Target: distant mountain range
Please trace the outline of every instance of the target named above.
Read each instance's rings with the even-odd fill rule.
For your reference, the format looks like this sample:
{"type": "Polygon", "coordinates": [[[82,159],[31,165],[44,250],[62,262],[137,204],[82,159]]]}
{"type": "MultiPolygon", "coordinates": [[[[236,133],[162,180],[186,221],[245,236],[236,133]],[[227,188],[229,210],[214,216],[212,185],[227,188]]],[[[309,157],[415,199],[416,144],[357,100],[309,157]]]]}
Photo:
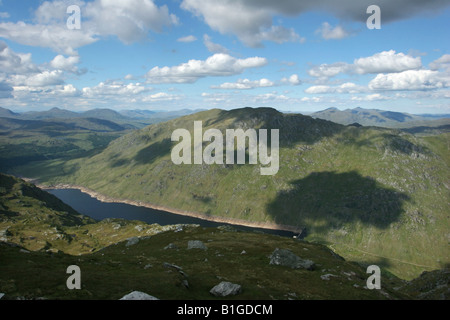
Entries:
{"type": "Polygon", "coordinates": [[[0,107],[0,117],[24,120],[37,120],[60,119],[93,118],[111,121],[120,124],[133,124],[137,127],[141,127],[153,123],[167,120],[201,111],[203,110],[195,110],[185,109],[174,111],[162,111],[140,110],[126,110],[116,111],[105,108],[93,109],[81,112],[75,112],[59,108],[56,107],[46,111],[30,111],[22,113],[17,113],[5,108],[0,107]]]}
{"type": "Polygon", "coordinates": [[[393,128],[409,128],[417,126],[439,126],[447,124],[450,124],[450,114],[423,114],[417,115],[406,113],[396,112],[374,109],[367,109],[359,108],[340,110],[336,108],[329,108],[327,109],[310,114],[311,117],[332,121],[339,124],[348,125],[357,123],[364,126],[375,126],[393,128]]]}
{"type": "MultiPolygon", "coordinates": [[[[31,111],[19,113],[0,107],[0,117],[27,120],[69,119],[82,118],[95,118],[114,122],[120,125],[128,125],[127,128],[133,127],[140,128],[150,124],[164,121],[199,112],[205,109],[185,109],[173,111],[162,111],[142,110],[138,109],[132,110],[123,110],[117,111],[105,108],[94,109],[82,112],[75,112],[55,107],[46,111],[31,111]]],[[[306,114],[314,118],[328,120],[342,125],[358,124],[364,126],[374,126],[390,128],[434,127],[445,126],[450,126],[450,114],[413,114],[374,109],[367,109],[359,108],[341,110],[334,108],[330,108],[309,114],[306,114]]]]}

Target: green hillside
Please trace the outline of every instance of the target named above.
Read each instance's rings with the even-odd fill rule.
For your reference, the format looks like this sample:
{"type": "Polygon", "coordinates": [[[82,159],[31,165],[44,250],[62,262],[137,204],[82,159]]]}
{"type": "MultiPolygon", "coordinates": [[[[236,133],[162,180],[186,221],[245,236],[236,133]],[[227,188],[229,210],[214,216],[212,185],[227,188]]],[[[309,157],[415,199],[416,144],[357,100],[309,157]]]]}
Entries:
{"type": "Polygon", "coordinates": [[[241,285],[239,294],[226,299],[271,300],[338,299],[448,299],[448,269],[428,272],[411,281],[403,281],[381,267],[381,290],[368,290],[367,285],[368,274],[365,266],[344,259],[325,246],[300,240],[257,232],[242,232],[228,226],[221,226],[217,228],[203,228],[196,225],[176,225],[164,226],[120,219],[93,220],[76,212],[52,195],[27,182],[8,175],[0,174],[0,292],[4,299],[118,299],[134,290],[139,290],[165,300],[182,299],[224,299],[210,294],[211,288],[223,280],[241,285]],[[77,265],[81,271],[81,290],[69,290],[66,285],[68,275],[65,271],[69,265],[77,265]],[[308,261],[308,268],[299,267],[298,263],[308,261]],[[276,252],[284,254],[273,258],[276,252]]]}
{"type": "Polygon", "coordinates": [[[214,109],[156,124],[120,137],[100,153],[91,157],[66,161],[59,160],[47,161],[15,169],[20,173],[46,184],[66,183],[85,187],[113,198],[135,200],[178,210],[197,212],[209,216],[291,226],[302,229],[307,240],[325,243],[347,259],[377,264],[405,279],[416,277],[423,271],[444,268],[449,262],[448,236],[449,226],[448,211],[450,195],[449,144],[450,134],[418,136],[393,129],[346,126],[297,114],[283,114],[268,108],[255,109],[245,108],[228,111],[214,109]],[[273,176],[260,176],[259,165],[174,165],[170,159],[171,148],[176,144],[170,140],[172,132],[179,127],[192,131],[194,121],[203,121],[203,130],[214,128],[222,130],[235,128],[280,129],[280,170],[273,176]]]}

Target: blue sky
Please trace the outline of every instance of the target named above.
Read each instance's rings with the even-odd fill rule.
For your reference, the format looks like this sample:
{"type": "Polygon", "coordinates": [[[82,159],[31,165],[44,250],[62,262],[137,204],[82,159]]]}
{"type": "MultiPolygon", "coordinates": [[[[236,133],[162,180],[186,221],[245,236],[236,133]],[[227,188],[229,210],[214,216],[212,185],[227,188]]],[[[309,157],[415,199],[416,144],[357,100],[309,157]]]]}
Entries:
{"type": "Polygon", "coordinates": [[[158,1],[154,0],[61,0],[47,1],[25,0],[0,0],[0,106],[16,111],[45,110],[56,107],[79,111],[96,108],[161,110],[254,107],[273,107],[283,111],[308,112],[334,107],[341,109],[360,107],[415,113],[450,113],[450,1],[326,0],[307,1],[293,0],[219,0],[215,1],[189,0],[158,1]],[[365,23],[371,15],[366,12],[368,5],[378,5],[381,12],[381,29],[369,29],[365,23]],[[80,29],[67,28],[67,20],[73,15],[66,10],[71,4],[80,7],[80,29]]]}

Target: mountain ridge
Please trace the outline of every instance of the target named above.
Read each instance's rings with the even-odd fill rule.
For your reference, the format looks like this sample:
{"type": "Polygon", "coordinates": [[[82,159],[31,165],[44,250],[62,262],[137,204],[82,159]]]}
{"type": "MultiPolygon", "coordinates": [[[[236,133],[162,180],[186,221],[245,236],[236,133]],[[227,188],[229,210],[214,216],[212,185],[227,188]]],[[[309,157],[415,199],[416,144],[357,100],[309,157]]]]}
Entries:
{"type": "MultiPolygon", "coordinates": [[[[395,259],[438,268],[446,263],[447,244],[442,236],[448,229],[445,206],[440,200],[448,196],[449,187],[445,182],[449,177],[447,139],[449,133],[420,137],[397,130],[372,127],[348,127],[328,121],[295,114],[284,114],[272,109],[243,108],[229,111],[214,109],[155,124],[120,137],[100,153],[85,159],[54,163],[56,175],[36,178],[44,184],[67,184],[80,185],[110,197],[145,202],[174,207],[180,210],[199,212],[206,215],[288,225],[306,229],[308,240],[331,244],[342,243],[336,247],[339,254],[358,260],[364,259],[364,251],[394,258],[387,263],[394,272],[408,278],[419,275],[424,269],[399,264],[395,259]],[[215,128],[223,131],[228,128],[280,128],[280,172],[273,176],[260,176],[256,165],[174,165],[169,158],[173,144],[170,140],[171,133],[178,127],[191,131],[195,120],[204,122],[204,130],[215,128]],[[97,179],[96,172],[104,172],[101,180],[97,179]],[[390,243],[389,247],[383,246],[383,242],[390,243]],[[350,249],[359,248],[361,252],[350,249]],[[426,249],[433,245],[433,250],[426,249]]],[[[22,175],[33,177],[33,172],[29,171],[22,175]]]]}
{"type": "Polygon", "coordinates": [[[450,125],[450,115],[444,114],[429,115],[425,114],[418,115],[406,113],[375,109],[364,109],[359,107],[351,109],[340,110],[334,107],[332,107],[309,114],[314,118],[318,118],[331,121],[345,125],[349,125],[353,123],[358,123],[365,126],[375,126],[393,128],[409,128],[417,126],[437,126],[445,124],[450,125]]]}

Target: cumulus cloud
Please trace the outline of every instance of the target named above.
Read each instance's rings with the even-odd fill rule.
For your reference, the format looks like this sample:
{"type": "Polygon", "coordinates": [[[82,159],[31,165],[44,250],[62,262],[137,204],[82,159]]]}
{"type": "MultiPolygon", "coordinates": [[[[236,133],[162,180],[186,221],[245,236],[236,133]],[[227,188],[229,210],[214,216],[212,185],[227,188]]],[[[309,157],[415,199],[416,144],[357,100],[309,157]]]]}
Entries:
{"type": "Polygon", "coordinates": [[[362,92],[367,90],[365,87],[359,86],[351,82],[347,82],[337,86],[319,85],[310,87],[305,90],[306,93],[313,94],[318,94],[339,93],[355,93],[362,92]]]}
{"type": "Polygon", "coordinates": [[[50,48],[56,52],[68,55],[77,55],[76,49],[96,42],[101,36],[116,36],[123,42],[127,44],[143,39],[150,31],[161,32],[164,28],[178,23],[177,17],[169,12],[166,5],[158,7],[152,0],[130,0],[126,1],[114,0],[96,0],[89,2],[74,0],[57,0],[53,1],[45,1],[35,10],[32,24],[21,21],[16,23],[0,22],[0,37],[6,38],[21,44],[50,48]],[[82,10],[81,30],[72,30],[66,27],[66,21],[69,16],[66,11],[69,5],[78,5],[82,10]]]}
{"type": "Polygon", "coordinates": [[[181,98],[177,95],[169,94],[165,92],[160,92],[153,94],[143,97],[142,102],[147,102],[166,101],[171,101],[180,99],[181,98]]]}
{"type": "Polygon", "coordinates": [[[444,54],[444,55],[430,63],[429,66],[431,70],[448,69],[450,72],[450,54],[444,54]]]}
{"type": "Polygon", "coordinates": [[[315,32],[321,34],[322,38],[326,40],[333,40],[342,39],[347,37],[351,34],[341,26],[339,25],[333,28],[332,27],[328,22],[324,22],[321,27],[315,32]]]}
{"type": "Polygon", "coordinates": [[[237,89],[241,90],[257,88],[266,87],[270,87],[275,85],[275,83],[265,78],[261,78],[263,79],[252,81],[248,79],[240,79],[236,82],[231,83],[229,82],[224,83],[218,86],[212,86],[212,88],[219,89],[237,89]]]}
{"type": "Polygon", "coordinates": [[[316,102],[320,102],[323,100],[319,97],[303,97],[299,100],[302,102],[313,102],[318,103],[316,102]]]}
{"type": "Polygon", "coordinates": [[[399,73],[383,74],[378,74],[369,84],[369,88],[373,90],[423,90],[445,88],[450,86],[450,76],[433,70],[408,70],[399,73]]]}
{"type": "MultiPolygon", "coordinates": [[[[368,17],[365,10],[371,5],[379,5],[382,9],[383,24],[427,13],[437,13],[444,8],[450,5],[450,2],[441,0],[416,1],[406,0],[361,0],[357,1],[351,0],[344,0],[340,1],[330,0],[301,1],[297,0],[222,0],[216,1],[190,0],[183,0],[180,7],[193,13],[204,20],[207,25],[213,29],[224,34],[234,34],[245,44],[253,47],[260,46],[263,41],[277,41],[281,42],[302,40],[293,29],[288,29],[282,26],[274,26],[273,21],[275,16],[285,16],[289,17],[296,16],[309,11],[320,11],[329,13],[344,21],[354,21],[365,22],[368,17]]],[[[334,28],[330,35],[335,37],[342,35],[342,30],[334,28]]]]}
{"type": "Polygon", "coordinates": [[[359,74],[392,73],[418,69],[422,67],[421,57],[413,57],[409,55],[405,55],[404,53],[397,53],[393,50],[389,50],[374,54],[372,56],[355,59],[353,63],[351,64],[343,62],[339,62],[330,64],[323,64],[319,66],[315,66],[308,70],[308,74],[313,77],[326,79],[342,73],[359,74]]]}
{"type": "Polygon", "coordinates": [[[2,41],[0,41],[0,68],[1,72],[8,74],[14,74],[12,73],[23,74],[34,73],[40,71],[38,67],[32,62],[32,58],[30,53],[26,54],[21,53],[17,53],[12,50],[2,41]]]}
{"type": "Polygon", "coordinates": [[[92,28],[96,34],[103,35],[116,35],[123,43],[131,43],[139,40],[145,37],[150,31],[161,33],[164,27],[170,26],[178,23],[178,18],[174,15],[169,13],[168,7],[165,5],[158,7],[153,0],[129,0],[125,1],[119,0],[96,0],[85,5],[84,15],[88,20],[85,24],[87,28],[92,28]]]}
{"type": "Polygon", "coordinates": [[[110,96],[126,96],[135,95],[151,90],[140,83],[133,83],[125,84],[121,82],[113,82],[109,83],[105,82],[100,82],[97,86],[91,87],[84,87],[82,90],[83,96],[87,97],[110,96]]]}
{"type": "Polygon", "coordinates": [[[272,93],[264,93],[266,94],[262,94],[255,96],[255,101],[264,103],[278,101],[287,101],[291,99],[287,96],[282,94],[272,93]]]}
{"type": "Polygon", "coordinates": [[[210,76],[230,76],[240,74],[249,68],[254,68],[263,66],[267,64],[267,59],[259,57],[254,57],[243,59],[238,59],[227,54],[219,53],[209,57],[205,60],[189,60],[188,62],[172,67],[155,67],[148,71],[146,75],[147,81],[150,83],[195,83],[198,79],[210,76]]]}
{"type": "Polygon", "coordinates": [[[407,70],[419,69],[422,65],[420,57],[413,57],[400,52],[401,53],[397,53],[393,50],[377,53],[372,56],[363,58],[356,59],[353,64],[353,69],[355,73],[362,74],[389,73],[406,71],[407,70]]]}
{"type": "Polygon", "coordinates": [[[202,18],[212,29],[224,34],[234,34],[244,43],[249,46],[254,47],[261,46],[263,41],[274,41],[280,43],[288,41],[295,41],[303,39],[296,34],[294,30],[279,26],[272,25],[272,11],[264,6],[257,6],[249,5],[244,1],[233,1],[229,0],[217,1],[185,0],[181,3],[181,8],[189,11],[202,18]]]}
{"type": "Polygon", "coordinates": [[[64,25],[52,25],[30,24],[22,22],[13,23],[11,22],[0,23],[0,37],[6,38],[18,43],[31,46],[52,48],[52,50],[69,55],[76,55],[76,48],[91,44],[98,40],[93,33],[80,30],[70,30],[64,25]]]}
{"type": "MultiPolygon", "coordinates": [[[[50,90],[48,87],[64,85],[66,73],[69,72],[78,74],[82,73],[78,69],[76,65],[79,61],[79,56],[73,56],[65,57],[61,55],[57,55],[54,59],[49,62],[38,65],[33,63],[31,54],[16,53],[7,46],[4,42],[0,41],[0,69],[4,76],[3,82],[14,88],[15,91],[36,91],[36,88],[45,88],[45,90],[50,90]]],[[[63,90],[69,90],[68,86],[63,90]]]]}
{"type": "Polygon", "coordinates": [[[315,66],[308,70],[308,74],[311,76],[318,78],[328,78],[333,77],[341,73],[346,73],[349,69],[349,64],[342,62],[336,62],[338,63],[326,64],[322,64],[318,66],[315,66]]]}
{"type": "Polygon", "coordinates": [[[77,66],[76,66],[79,62],[80,61],[79,56],[73,56],[65,57],[62,55],[57,55],[49,64],[51,68],[62,70],[73,73],[78,74],[79,74],[79,71],[77,66]]]}
{"type": "Polygon", "coordinates": [[[64,75],[63,71],[59,70],[54,70],[50,71],[46,70],[39,73],[28,75],[18,75],[16,74],[11,76],[10,78],[15,87],[19,86],[26,87],[43,87],[64,84],[64,75]]]}
{"type": "Polygon", "coordinates": [[[206,34],[203,37],[204,44],[209,51],[213,53],[225,53],[227,54],[229,52],[226,48],[219,44],[212,42],[210,36],[206,34]]]}
{"type": "Polygon", "coordinates": [[[264,78],[257,80],[239,79],[235,82],[227,82],[222,84],[218,86],[211,86],[211,88],[216,89],[233,89],[242,90],[258,88],[271,87],[283,84],[291,85],[295,86],[301,84],[301,80],[297,74],[293,74],[289,77],[281,78],[281,81],[274,82],[268,79],[264,78]]]}
{"type": "Polygon", "coordinates": [[[301,81],[298,75],[297,74],[293,74],[288,78],[284,78],[280,81],[283,83],[287,83],[293,85],[300,85],[301,83],[301,81]]]}

